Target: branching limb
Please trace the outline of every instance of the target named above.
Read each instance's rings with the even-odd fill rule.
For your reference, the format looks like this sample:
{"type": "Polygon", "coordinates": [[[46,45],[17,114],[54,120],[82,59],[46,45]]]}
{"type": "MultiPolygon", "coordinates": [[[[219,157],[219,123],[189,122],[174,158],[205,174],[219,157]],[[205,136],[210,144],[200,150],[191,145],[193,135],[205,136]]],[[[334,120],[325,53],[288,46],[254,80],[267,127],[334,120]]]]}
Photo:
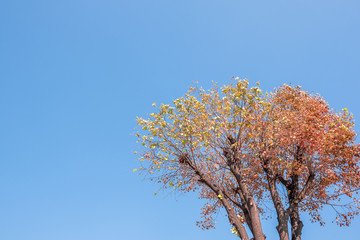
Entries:
{"type": "Polygon", "coordinates": [[[221,202],[227,212],[230,223],[235,226],[235,227],[239,233],[240,238],[243,240],[249,240],[249,238],[245,228],[241,220],[237,215],[235,211],[226,197],[224,193],[219,186],[209,179],[204,173],[199,170],[195,164],[191,161],[190,157],[186,154],[183,155],[179,157],[179,161],[180,163],[185,164],[190,167],[199,178],[199,180],[207,186],[217,195],[221,202]]]}

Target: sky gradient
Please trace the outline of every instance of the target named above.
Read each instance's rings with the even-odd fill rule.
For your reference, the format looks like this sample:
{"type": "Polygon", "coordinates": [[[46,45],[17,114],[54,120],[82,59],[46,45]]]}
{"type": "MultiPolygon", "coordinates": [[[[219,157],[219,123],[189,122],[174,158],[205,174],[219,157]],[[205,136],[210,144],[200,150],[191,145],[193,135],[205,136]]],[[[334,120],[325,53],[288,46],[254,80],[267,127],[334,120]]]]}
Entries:
{"type": "MultiPolygon", "coordinates": [[[[284,83],[300,85],[306,90],[320,93],[336,111],[347,107],[359,124],[360,115],[359,97],[360,77],[360,2],[356,0],[335,1],[331,0],[274,1],[212,0],[130,0],[70,0],[55,1],[49,0],[4,0],[0,5],[0,240],[120,240],[127,239],[166,240],[235,239],[223,213],[218,216],[217,230],[203,231],[194,225],[199,220],[202,203],[194,194],[161,193],[154,195],[159,186],[145,181],[131,170],[139,166],[133,153],[139,147],[135,142],[136,116],[146,117],[153,109],[151,103],[168,103],[184,94],[193,83],[208,89],[214,80],[221,85],[230,83],[232,75],[249,79],[251,85],[260,80],[262,90],[270,91],[284,83]]],[[[348,228],[340,228],[330,222],[324,228],[304,220],[303,239],[356,239],[360,234],[360,217],[348,228]]],[[[269,239],[277,239],[275,218],[264,224],[264,231],[269,239]]],[[[334,215],[326,209],[324,215],[330,220],[334,215]]],[[[355,129],[360,131],[358,124],[355,129]]]]}

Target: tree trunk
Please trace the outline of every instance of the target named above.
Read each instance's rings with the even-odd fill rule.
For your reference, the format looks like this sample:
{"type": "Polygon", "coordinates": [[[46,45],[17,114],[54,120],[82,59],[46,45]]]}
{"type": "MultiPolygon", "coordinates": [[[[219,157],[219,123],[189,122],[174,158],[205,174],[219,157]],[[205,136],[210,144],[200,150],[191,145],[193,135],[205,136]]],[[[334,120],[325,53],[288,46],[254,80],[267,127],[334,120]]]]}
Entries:
{"type": "Polygon", "coordinates": [[[244,182],[241,169],[237,164],[239,164],[239,162],[233,162],[228,164],[239,185],[239,189],[245,200],[247,208],[249,209],[249,216],[251,220],[251,227],[253,235],[255,240],[265,240],[265,236],[262,230],[260,215],[258,210],[254,199],[251,195],[247,188],[246,184],[244,182]]]}
{"type": "Polygon", "coordinates": [[[239,186],[239,190],[245,201],[246,206],[248,210],[251,221],[249,221],[251,224],[251,229],[255,240],[265,240],[266,237],[262,230],[261,221],[258,209],[256,205],[255,201],[247,187],[244,180],[245,179],[243,173],[242,168],[242,164],[238,147],[235,145],[237,140],[230,135],[229,134],[228,139],[230,144],[230,148],[224,148],[223,153],[226,159],[227,159],[227,163],[230,168],[231,173],[233,174],[239,186]]]}
{"type": "Polygon", "coordinates": [[[268,159],[263,159],[263,168],[265,173],[266,173],[268,185],[271,196],[277,215],[278,225],[276,228],[278,232],[280,240],[289,240],[288,224],[288,220],[289,216],[287,212],[284,208],[282,201],[277,189],[276,182],[276,176],[271,169],[270,164],[268,159]]]}
{"type": "Polygon", "coordinates": [[[291,178],[292,178],[292,182],[289,187],[288,190],[288,197],[290,205],[289,208],[289,213],[291,225],[291,230],[292,240],[301,240],[301,234],[303,226],[303,224],[301,220],[300,221],[299,206],[298,208],[299,200],[299,176],[297,175],[292,175],[291,178]]]}
{"type": "Polygon", "coordinates": [[[234,210],[233,210],[225,199],[223,199],[221,200],[227,212],[230,223],[235,227],[239,234],[240,239],[245,240],[249,240],[249,238],[245,228],[240,219],[236,214],[234,210]]]}
{"type": "Polygon", "coordinates": [[[288,223],[288,215],[283,206],[282,203],[281,199],[279,195],[276,187],[276,183],[275,179],[271,178],[268,175],[268,183],[271,195],[277,214],[278,225],[276,228],[278,232],[280,239],[281,240],[289,240],[288,223]]]}
{"type": "Polygon", "coordinates": [[[300,215],[299,213],[297,204],[294,204],[290,211],[290,220],[291,224],[292,240],[301,240],[301,237],[303,225],[302,221],[300,219],[300,215]]]}

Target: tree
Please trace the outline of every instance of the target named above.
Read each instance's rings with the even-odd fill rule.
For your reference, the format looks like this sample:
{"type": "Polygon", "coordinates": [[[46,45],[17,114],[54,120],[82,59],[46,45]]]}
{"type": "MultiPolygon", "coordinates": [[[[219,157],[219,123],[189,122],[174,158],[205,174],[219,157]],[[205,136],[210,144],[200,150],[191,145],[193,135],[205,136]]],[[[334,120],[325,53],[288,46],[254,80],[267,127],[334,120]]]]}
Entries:
{"type": "Polygon", "coordinates": [[[236,83],[220,88],[216,85],[208,91],[201,89],[190,88],[185,96],[175,100],[171,106],[163,104],[157,108],[157,113],[150,113],[150,119],[137,118],[137,123],[143,129],[137,134],[144,150],[140,159],[142,166],[138,170],[146,174],[150,180],[158,182],[163,188],[182,192],[197,191],[206,202],[202,210],[202,221],[197,222],[198,226],[207,229],[214,227],[213,215],[221,209],[225,209],[234,234],[238,235],[242,240],[248,240],[250,232],[255,240],[262,240],[266,238],[261,226],[261,221],[269,216],[269,212],[264,208],[270,202],[277,215],[277,231],[281,240],[300,240],[303,226],[300,213],[308,212],[313,222],[325,223],[321,216],[321,210],[326,206],[330,206],[336,213],[336,221],[340,226],[349,225],[354,216],[359,213],[359,200],[355,197],[360,186],[360,176],[359,163],[360,145],[355,143],[355,137],[353,116],[345,109],[337,113],[318,95],[311,94],[298,87],[283,85],[272,93],[263,95],[258,83],[256,87],[249,87],[248,81],[236,79],[236,83]]]}

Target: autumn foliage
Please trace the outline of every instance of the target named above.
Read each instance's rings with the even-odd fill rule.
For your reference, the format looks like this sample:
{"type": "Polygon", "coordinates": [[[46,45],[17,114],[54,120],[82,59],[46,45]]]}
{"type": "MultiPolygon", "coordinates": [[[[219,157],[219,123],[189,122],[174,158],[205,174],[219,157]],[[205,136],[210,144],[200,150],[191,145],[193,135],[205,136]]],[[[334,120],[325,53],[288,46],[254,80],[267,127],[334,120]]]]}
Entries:
{"type": "Polygon", "coordinates": [[[225,209],[234,234],[245,240],[252,235],[255,240],[266,239],[260,223],[270,215],[265,207],[270,203],[276,212],[278,224],[277,229],[280,240],[293,239],[301,239],[302,228],[301,213],[305,212],[309,214],[312,221],[324,223],[320,211],[326,206],[330,206],[335,212],[335,221],[340,225],[349,225],[352,219],[359,212],[359,201],[356,197],[360,184],[359,157],[360,145],[355,143],[355,137],[353,116],[345,109],[338,113],[331,109],[326,101],[318,95],[311,94],[298,87],[284,85],[270,94],[263,94],[259,87],[249,87],[248,81],[235,79],[235,83],[221,88],[216,85],[208,91],[191,87],[185,96],[175,100],[171,105],[152,105],[158,110],[151,114],[149,119],[138,118],[137,122],[141,129],[137,135],[144,151],[140,156],[141,166],[138,170],[146,174],[148,178],[161,184],[163,188],[183,192],[196,191],[206,202],[202,210],[202,220],[197,223],[200,227],[207,229],[215,226],[213,216],[221,209],[225,209]]]}

